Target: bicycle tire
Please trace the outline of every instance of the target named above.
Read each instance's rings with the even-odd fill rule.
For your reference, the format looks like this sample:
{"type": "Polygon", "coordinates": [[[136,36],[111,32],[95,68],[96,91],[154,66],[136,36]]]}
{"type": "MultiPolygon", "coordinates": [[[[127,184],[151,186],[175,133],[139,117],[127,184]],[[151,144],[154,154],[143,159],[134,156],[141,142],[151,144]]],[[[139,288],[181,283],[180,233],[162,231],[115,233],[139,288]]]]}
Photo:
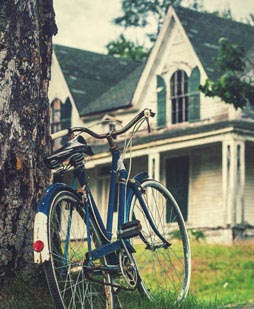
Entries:
{"type": "MultiPolygon", "coordinates": [[[[48,225],[47,229],[50,255],[50,260],[45,265],[45,269],[48,285],[54,304],[56,308],[113,308],[113,296],[110,286],[96,283],[88,279],[89,274],[85,270],[83,266],[88,248],[87,239],[88,239],[87,228],[85,221],[85,211],[81,201],[78,196],[74,191],[66,189],[66,190],[57,192],[51,202],[48,218],[48,225]]],[[[96,225],[91,217],[90,221],[91,231],[92,248],[102,245],[99,235],[96,225]]],[[[104,273],[99,279],[107,283],[111,283],[111,278],[109,274],[104,273]]],[[[100,264],[101,260],[94,262],[100,264]]]]}
{"type": "Polygon", "coordinates": [[[141,207],[136,195],[134,194],[130,202],[130,207],[129,220],[137,219],[140,220],[142,227],[141,235],[137,237],[132,238],[131,242],[136,252],[133,254],[138,270],[141,281],[139,285],[139,290],[142,295],[145,295],[152,301],[162,297],[168,300],[172,303],[181,303],[187,295],[190,283],[191,269],[191,255],[190,246],[184,220],[178,205],[171,193],[160,183],[156,181],[147,179],[141,183],[142,191],[142,195],[149,213],[152,218],[153,222],[160,233],[171,245],[167,248],[158,247],[162,242],[155,233],[150,224],[146,215],[141,207]],[[151,247],[148,249],[147,243],[151,247]]]}

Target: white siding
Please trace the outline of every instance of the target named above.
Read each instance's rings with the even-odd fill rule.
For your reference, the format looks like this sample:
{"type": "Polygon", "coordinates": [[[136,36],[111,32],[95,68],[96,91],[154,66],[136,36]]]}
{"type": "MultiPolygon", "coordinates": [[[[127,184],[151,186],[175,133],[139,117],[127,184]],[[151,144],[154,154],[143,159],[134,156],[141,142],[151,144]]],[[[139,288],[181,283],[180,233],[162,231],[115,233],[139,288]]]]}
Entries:
{"type": "Polygon", "coordinates": [[[222,187],[222,177],[221,154],[221,145],[217,144],[200,149],[192,150],[190,160],[190,181],[189,204],[189,225],[197,227],[217,227],[223,225],[222,202],[223,202],[222,187]]]}

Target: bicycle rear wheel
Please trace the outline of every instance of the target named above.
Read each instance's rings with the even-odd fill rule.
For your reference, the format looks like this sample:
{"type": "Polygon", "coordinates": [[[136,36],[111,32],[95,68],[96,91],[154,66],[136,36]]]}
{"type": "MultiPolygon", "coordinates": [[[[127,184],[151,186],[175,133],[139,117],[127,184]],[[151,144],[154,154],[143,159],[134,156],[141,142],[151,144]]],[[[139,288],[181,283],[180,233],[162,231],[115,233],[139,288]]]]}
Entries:
{"type": "Polygon", "coordinates": [[[186,296],[189,288],[191,269],[191,255],[188,237],[184,221],[179,208],[175,200],[168,190],[161,184],[153,180],[145,180],[142,184],[142,196],[148,211],[156,228],[163,237],[170,245],[166,249],[161,239],[157,236],[148,219],[136,195],[132,196],[129,220],[137,219],[140,220],[142,227],[141,236],[131,239],[132,244],[136,251],[133,255],[135,259],[141,280],[139,287],[140,292],[145,295],[151,300],[157,299],[158,297],[169,298],[173,303],[182,301],[186,296]]]}
{"type": "MultiPolygon", "coordinates": [[[[49,288],[54,304],[58,308],[111,308],[113,305],[111,287],[103,284],[96,283],[90,280],[93,276],[93,271],[89,272],[86,267],[86,254],[88,250],[88,239],[91,239],[92,249],[101,245],[100,238],[94,222],[90,219],[90,234],[86,224],[84,206],[76,194],[70,190],[57,192],[52,201],[50,207],[48,221],[48,239],[49,243],[50,259],[45,265],[45,270],[49,288]]],[[[96,275],[96,279],[109,284],[111,279],[107,273],[96,275]]],[[[104,261],[99,260],[94,262],[99,264],[104,261]]]]}

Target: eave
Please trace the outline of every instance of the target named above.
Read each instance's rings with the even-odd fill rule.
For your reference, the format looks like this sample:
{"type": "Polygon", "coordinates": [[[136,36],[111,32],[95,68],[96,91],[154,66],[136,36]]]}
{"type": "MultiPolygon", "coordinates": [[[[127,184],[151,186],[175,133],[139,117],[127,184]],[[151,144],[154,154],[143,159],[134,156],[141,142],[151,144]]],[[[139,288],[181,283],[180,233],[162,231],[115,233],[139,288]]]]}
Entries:
{"type": "MultiPolygon", "coordinates": [[[[152,134],[148,135],[146,131],[139,132],[133,142],[131,153],[132,158],[151,154],[155,152],[160,153],[164,152],[189,148],[198,147],[220,142],[221,143],[227,139],[239,137],[244,141],[254,142],[254,122],[242,121],[227,121],[222,122],[205,124],[190,124],[185,127],[154,131],[152,134]]],[[[98,165],[111,163],[111,156],[107,144],[101,145],[93,145],[96,155],[86,158],[86,166],[88,169],[98,165]]],[[[119,146],[121,149],[123,145],[123,141],[119,141],[119,146]]]]}

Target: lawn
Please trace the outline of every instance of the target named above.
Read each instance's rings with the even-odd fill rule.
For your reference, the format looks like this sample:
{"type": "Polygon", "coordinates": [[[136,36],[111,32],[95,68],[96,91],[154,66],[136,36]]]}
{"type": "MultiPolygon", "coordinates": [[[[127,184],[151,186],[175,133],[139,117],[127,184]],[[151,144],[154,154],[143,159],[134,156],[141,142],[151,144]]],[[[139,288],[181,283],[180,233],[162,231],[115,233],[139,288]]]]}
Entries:
{"type": "MultiPolygon", "coordinates": [[[[205,308],[232,307],[246,305],[246,308],[254,307],[254,243],[246,242],[239,243],[232,246],[210,245],[204,242],[198,242],[193,239],[191,244],[192,252],[192,275],[189,295],[181,307],[184,308],[205,308]]],[[[46,308],[52,308],[50,297],[46,286],[42,283],[35,288],[31,283],[24,280],[18,274],[8,282],[0,287],[0,308],[46,308]]],[[[133,294],[128,293],[126,303],[127,308],[150,308],[151,304],[149,302],[135,298],[133,294]]],[[[153,309],[171,308],[175,307],[170,304],[167,299],[158,297],[157,304],[152,305],[153,309]]]]}
{"type": "Polygon", "coordinates": [[[224,305],[239,305],[246,304],[254,306],[254,242],[244,242],[236,244],[232,246],[210,245],[203,243],[199,244],[194,241],[191,245],[192,249],[192,276],[190,294],[194,295],[200,302],[204,302],[208,304],[218,302],[224,305]]]}

